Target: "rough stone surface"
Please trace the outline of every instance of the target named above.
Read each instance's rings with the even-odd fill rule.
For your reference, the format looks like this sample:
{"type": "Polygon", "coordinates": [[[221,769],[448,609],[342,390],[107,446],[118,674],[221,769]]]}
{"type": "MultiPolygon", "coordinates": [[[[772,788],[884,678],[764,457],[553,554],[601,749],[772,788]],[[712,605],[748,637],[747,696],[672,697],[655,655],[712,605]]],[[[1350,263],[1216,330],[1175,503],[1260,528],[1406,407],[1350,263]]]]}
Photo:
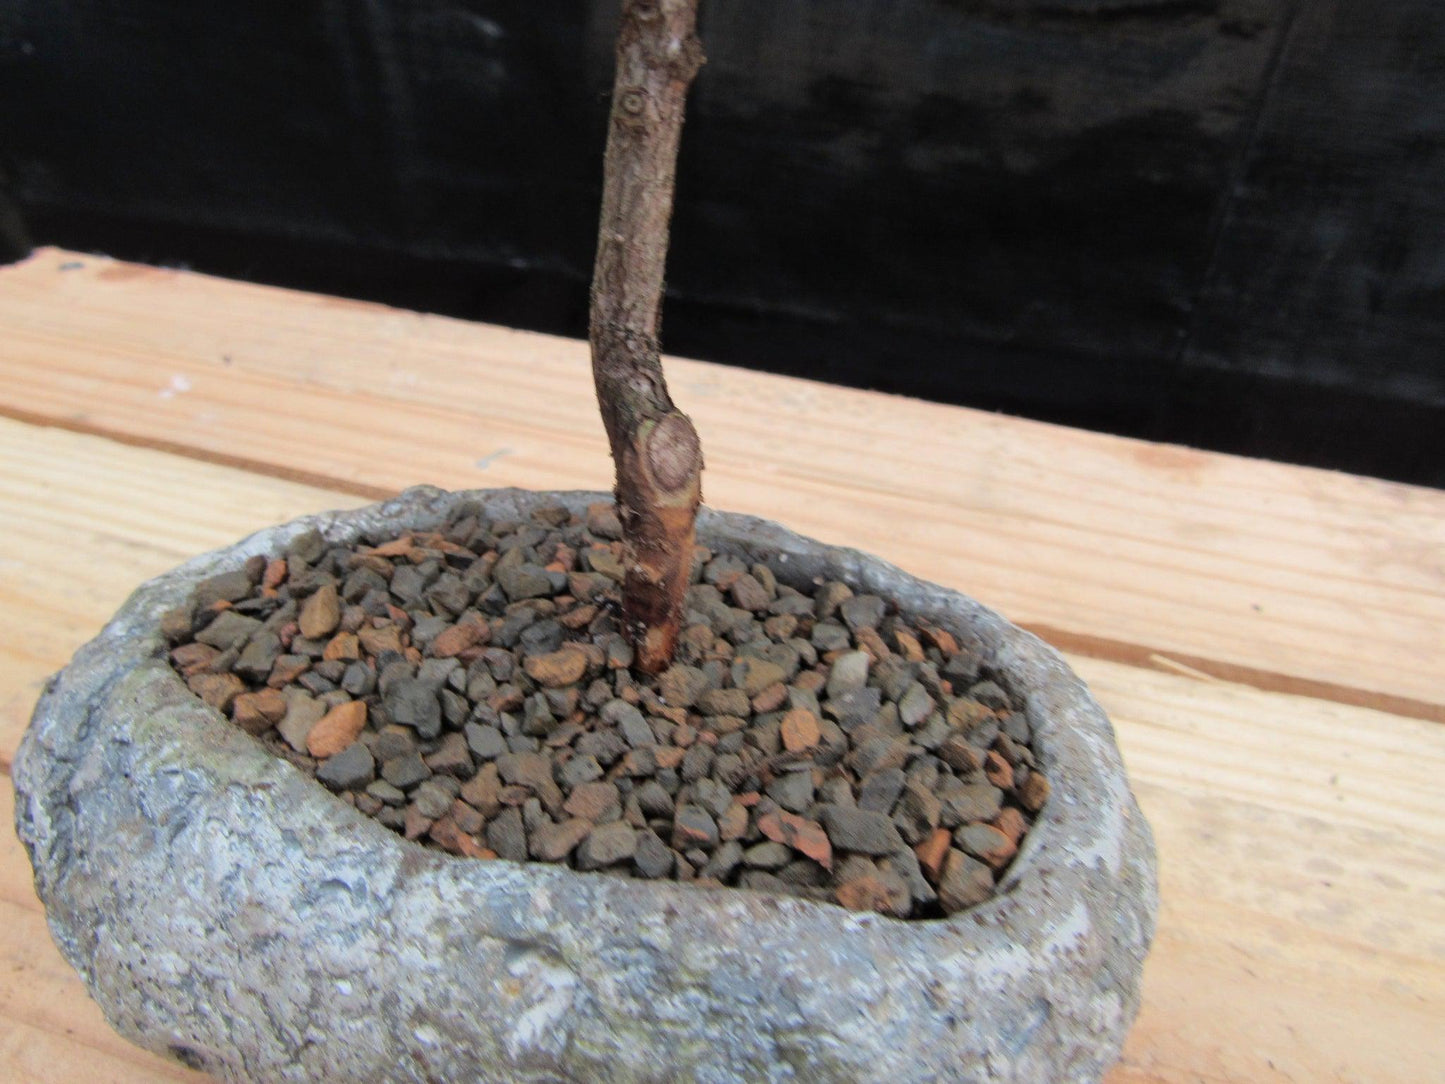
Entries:
{"type": "MultiPolygon", "coordinates": [[[[194,584],[319,531],[329,543],[440,524],[460,500],[482,501],[494,518],[524,518],[533,506],[560,501],[581,512],[601,495],[413,490],[382,506],[298,520],[196,560],[143,586],[46,689],[13,765],[17,830],[30,855],[53,936],[118,1031],[139,1044],[230,1081],[514,1081],[529,1084],[564,1080],[1097,1081],[1114,1060],[1138,1005],[1140,972],[1157,910],[1152,839],[1129,791],[1107,719],[1052,649],[968,599],[853,551],[824,547],[757,519],[703,511],[699,541],[771,569],[780,584],[801,587],[818,579],[850,583],[967,643],[1024,695],[1035,752],[1053,792],[991,900],[948,919],[906,923],[810,900],[585,874],[553,866],[464,859],[414,846],[325,792],[191,694],[168,664],[159,619],[184,602],[194,584]]],[[[659,859],[646,832],[637,852],[659,859]]]]}

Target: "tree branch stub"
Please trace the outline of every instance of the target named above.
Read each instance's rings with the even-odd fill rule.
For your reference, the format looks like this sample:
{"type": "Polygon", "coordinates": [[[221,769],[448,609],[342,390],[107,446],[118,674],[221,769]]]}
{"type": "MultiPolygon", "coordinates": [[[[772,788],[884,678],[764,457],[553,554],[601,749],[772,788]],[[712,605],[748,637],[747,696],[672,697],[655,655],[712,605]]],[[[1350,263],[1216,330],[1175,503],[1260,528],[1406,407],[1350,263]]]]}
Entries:
{"type": "Polygon", "coordinates": [[[607,145],[597,253],[591,292],[590,333],[595,387],[616,469],[616,495],[625,544],[624,618],[640,670],[656,672],[671,662],[691,566],[695,515],[701,499],[701,449],[694,426],[672,403],[661,366],[659,339],[665,263],[677,157],[687,91],[704,58],[695,34],[697,0],[624,0],[617,42],[617,67],[607,145]]]}

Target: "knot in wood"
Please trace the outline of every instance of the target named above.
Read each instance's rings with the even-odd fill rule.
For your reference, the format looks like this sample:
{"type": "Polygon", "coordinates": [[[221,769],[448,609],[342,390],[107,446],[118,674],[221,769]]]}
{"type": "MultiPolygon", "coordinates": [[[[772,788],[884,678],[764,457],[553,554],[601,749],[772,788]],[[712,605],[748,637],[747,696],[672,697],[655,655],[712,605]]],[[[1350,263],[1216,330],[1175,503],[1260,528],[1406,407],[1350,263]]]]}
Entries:
{"type": "Polygon", "coordinates": [[[701,470],[700,442],[696,431],[688,416],[674,411],[660,419],[646,438],[647,467],[655,480],[664,491],[673,492],[681,490],[689,484],[701,470]]]}
{"type": "Polygon", "coordinates": [[[630,127],[642,129],[647,126],[650,101],[649,95],[645,88],[638,86],[631,86],[621,91],[618,97],[616,110],[614,114],[618,121],[630,127]]]}

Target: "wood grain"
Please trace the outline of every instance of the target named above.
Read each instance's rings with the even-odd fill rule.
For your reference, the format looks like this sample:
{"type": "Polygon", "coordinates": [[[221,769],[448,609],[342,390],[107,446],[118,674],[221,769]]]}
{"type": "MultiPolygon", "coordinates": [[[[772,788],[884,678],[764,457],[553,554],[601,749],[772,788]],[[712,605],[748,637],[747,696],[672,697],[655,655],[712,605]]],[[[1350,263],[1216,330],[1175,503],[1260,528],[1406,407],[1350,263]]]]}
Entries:
{"type": "MultiPolygon", "coordinates": [[[[1445,798],[1435,782],[1445,770],[1445,729],[1429,722],[1324,701],[1074,656],[1070,660],[1110,713],[1160,852],[1162,903],[1158,939],[1146,973],[1144,1007],[1111,1084],[1215,1080],[1420,1082],[1445,1080],[1445,1039],[1437,1025],[1445,1010],[1445,798]]],[[[44,674],[53,670],[108,617],[134,584],[189,555],[301,512],[354,503],[353,497],[102,439],[0,420],[0,518],[15,534],[0,567],[0,588],[10,597],[29,584],[10,623],[27,631],[0,641],[0,756],[8,761],[44,674]],[[70,590],[51,572],[58,553],[81,577],[70,590]]],[[[0,973],[18,970],[28,995],[0,1001],[0,1079],[78,1080],[78,1050],[89,1051],[118,1080],[161,1079],[133,1068],[143,1056],[107,1034],[97,1012],[44,935],[23,852],[8,831],[0,834],[0,973]],[[53,1052],[52,1076],[33,1075],[53,1052]]],[[[9,822],[9,781],[0,785],[0,820],[9,822]]]]}
{"type": "MultiPolygon", "coordinates": [[[[712,505],[778,518],[809,534],[879,553],[914,572],[963,589],[1077,652],[1138,663],[1160,653],[1219,676],[1445,722],[1445,495],[1437,491],[1088,433],[972,411],[677,359],[668,363],[676,399],[696,420],[707,454],[706,497],[712,505]]],[[[585,343],[43,249],[23,264],[1,270],[0,411],[370,496],[422,480],[450,486],[608,487],[611,477],[603,433],[591,397],[585,343]]]]}

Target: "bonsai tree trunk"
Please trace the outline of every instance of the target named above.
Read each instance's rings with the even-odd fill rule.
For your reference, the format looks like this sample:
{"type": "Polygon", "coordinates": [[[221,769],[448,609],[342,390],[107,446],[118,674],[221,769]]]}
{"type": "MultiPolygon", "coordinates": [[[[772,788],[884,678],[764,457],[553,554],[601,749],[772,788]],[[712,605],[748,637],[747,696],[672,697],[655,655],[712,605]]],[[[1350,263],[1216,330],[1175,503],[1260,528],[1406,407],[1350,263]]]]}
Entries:
{"type": "Polygon", "coordinates": [[[695,516],[700,502],[701,447],[694,425],[671,402],[660,361],[660,315],[676,164],[686,93],[704,58],[695,34],[697,0],[623,0],[606,158],[598,245],[591,292],[590,337],[596,391],[616,470],[615,493],[625,544],[624,620],[635,650],[635,666],[652,674],[669,665],[675,649],[692,560],[695,516]]]}

